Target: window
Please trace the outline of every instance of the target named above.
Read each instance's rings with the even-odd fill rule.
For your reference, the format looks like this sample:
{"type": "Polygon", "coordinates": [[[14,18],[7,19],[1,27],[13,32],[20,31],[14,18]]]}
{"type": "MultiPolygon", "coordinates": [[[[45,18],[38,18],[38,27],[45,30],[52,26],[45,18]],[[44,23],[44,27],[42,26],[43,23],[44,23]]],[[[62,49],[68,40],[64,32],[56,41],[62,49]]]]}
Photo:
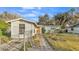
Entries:
{"type": "Polygon", "coordinates": [[[75,28],[71,28],[71,31],[75,30],[73,29],[75,28]]]}
{"type": "Polygon", "coordinates": [[[19,24],[19,34],[24,34],[25,30],[25,24],[19,24]]]}

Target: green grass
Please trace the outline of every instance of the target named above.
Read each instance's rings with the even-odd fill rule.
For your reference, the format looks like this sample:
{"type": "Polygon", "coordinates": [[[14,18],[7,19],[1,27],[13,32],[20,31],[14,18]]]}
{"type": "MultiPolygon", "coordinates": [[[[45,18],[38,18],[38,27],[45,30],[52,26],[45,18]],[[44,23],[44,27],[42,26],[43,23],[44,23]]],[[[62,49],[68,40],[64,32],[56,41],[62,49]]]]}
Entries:
{"type": "Polygon", "coordinates": [[[53,47],[58,50],[62,50],[73,51],[79,51],[79,36],[74,34],[68,34],[64,33],[60,33],[58,34],[46,34],[46,36],[50,38],[49,41],[50,39],[50,43],[52,46],[53,47]]]}

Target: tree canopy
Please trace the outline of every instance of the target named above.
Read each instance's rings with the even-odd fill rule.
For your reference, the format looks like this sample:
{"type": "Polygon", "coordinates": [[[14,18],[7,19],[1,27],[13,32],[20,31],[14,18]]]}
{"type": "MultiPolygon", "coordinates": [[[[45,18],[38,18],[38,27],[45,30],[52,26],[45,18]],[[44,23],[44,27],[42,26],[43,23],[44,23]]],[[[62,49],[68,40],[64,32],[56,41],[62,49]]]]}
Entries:
{"type": "Polygon", "coordinates": [[[52,25],[53,24],[53,20],[52,19],[54,18],[50,18],[48,14],[46,14],[42,16],[39,16],[39,20],[38,24],[43,25],[52,25]]]}

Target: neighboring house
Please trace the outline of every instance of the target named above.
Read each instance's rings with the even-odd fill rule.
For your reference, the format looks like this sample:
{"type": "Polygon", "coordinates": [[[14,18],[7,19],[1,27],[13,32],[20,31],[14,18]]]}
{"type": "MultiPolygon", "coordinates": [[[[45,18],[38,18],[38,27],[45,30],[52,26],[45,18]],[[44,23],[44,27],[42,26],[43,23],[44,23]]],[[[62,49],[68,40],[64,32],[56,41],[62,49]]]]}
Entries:
{"type": "Polygon", "coordinates": [[[40,25],[41,27],[45,29],[45,33],[52,32],[59,26],[51,25],[40,25]]]}
{"type": "Polygon", "coordinates": [[[69,33],[78,33],[79,35],[79,13],[76,13],[74,16],[75,20],[74,18],[75,22],[76,23],[70,24],[72,23],[68,24],[70,23],[66,24],[67,29],[69,33]]]}
{"type": "MultiPolygon", "coordinates": [[[[37,34],[37,30],[36,29],[40,27],[35,23],[30,21],[27,21],[27,20],[20,18],[16,19],[15,19],[8,21],[7,22],[11,24],[11,29],[10,27],[11,31],[11,38],[26,38],[30,36],[35,36],[33,35],[37,34]]],[[[42,33],[40,32],[41,30],[40,28],[39,31],[40,29],[39,33],[42,33]]]]}
{"type": "Polygon", "coordinates": [[[73,26],[68,28],[68,32],[72,33],[76,33],[79,34],[79,24],[77,24],[73,26]]]}

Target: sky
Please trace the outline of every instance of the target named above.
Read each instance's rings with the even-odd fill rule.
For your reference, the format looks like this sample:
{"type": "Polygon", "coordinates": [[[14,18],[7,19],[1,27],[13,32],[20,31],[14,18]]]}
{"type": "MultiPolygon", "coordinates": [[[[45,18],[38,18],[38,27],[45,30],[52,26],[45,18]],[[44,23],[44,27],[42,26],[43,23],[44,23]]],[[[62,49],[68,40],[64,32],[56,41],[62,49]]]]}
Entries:
{"type": "Polygon", "coordinates": [[[48,14],[50,18],[51,17],[52,17],[57,14],[60,13],[66,12],[72,8],[70,7],[0,7],[0,13],[4,13],[2,12],[7,11],[9,13],[14,13],[22,16],[22,17],[31,21],[33,21],[37,22],[38,21],[38,17],[44,15],[44,14],[48,14]]]}

